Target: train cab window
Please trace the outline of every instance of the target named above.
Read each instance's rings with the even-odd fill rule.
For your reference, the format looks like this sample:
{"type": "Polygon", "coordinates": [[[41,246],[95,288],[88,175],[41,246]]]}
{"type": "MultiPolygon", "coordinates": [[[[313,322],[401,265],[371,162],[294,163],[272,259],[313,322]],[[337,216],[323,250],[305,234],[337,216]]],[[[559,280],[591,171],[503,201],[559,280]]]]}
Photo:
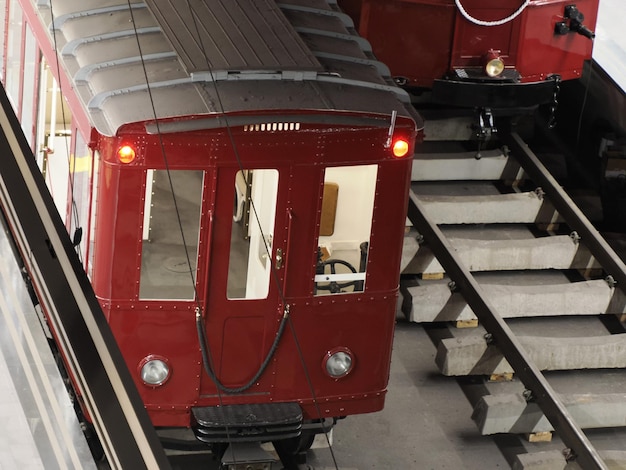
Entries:
{"type": "Polygon", "coordinates": [[[377,177],[377,165],[362,165],[358,166],[326,168],[325,173],[318,238],[318,258],[314,283],[314,295],[322,295],[359,292],[364,290],[365,284],[368,253],[377,177]]]}
{"type": "Polygon", "coordinates": [[[272,246],[278,189],[278,171],[274,169],[255,169],[237,172],[234,183],[234,204],[227,286],[227,298],[232,299],[258,299],[267,298],[272,267],[272,246]]]}
{"type": "Polygon", "coordinates": [[[145,200],[140,285],[139,299],[166,299],[193,300],[195,296],[195,285],[203,185],[203,172],[196,170],[148,170],[146,184],[146,196],[145,200]]]}

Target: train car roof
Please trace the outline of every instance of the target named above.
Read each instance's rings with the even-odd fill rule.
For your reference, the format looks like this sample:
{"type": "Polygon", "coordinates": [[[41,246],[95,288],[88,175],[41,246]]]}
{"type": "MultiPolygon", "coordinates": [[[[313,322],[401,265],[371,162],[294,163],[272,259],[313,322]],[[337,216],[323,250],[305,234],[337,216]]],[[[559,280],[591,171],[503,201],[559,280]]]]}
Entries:
{"type": "MultiPolygon", "coordinates": [[[[121,0],[33,0],[66,69],[95,128],[103,135],[115,135],[124,124],[159,119],[241,112],[271,112],[306,110],[336,110],[372,114],[410,116],[421,127],[421,120],[410,104],[408,95],[393,84],[388,69],[373,57],[368,43],[355,33],[350,18],[339,11],[333,0],[220,0],[185,2],[178,0],[148,0],[134,3],[121,0]]],[[[176,130],[185,130],[184,122],[179,121],[176,130]]]]}

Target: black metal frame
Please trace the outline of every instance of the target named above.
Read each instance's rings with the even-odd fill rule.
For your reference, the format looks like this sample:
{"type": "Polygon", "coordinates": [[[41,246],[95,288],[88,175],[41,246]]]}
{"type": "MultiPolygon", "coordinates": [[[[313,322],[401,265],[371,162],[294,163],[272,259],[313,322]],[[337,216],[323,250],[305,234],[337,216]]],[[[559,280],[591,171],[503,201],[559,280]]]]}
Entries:
{"type": "Polygon", "coordinates": [[[90,415],[110,466],[115,469],[168,469],[170,466],[124,360],[50,195],[4,89],[0,85],[0,153],[0,204],[37,296],[55,333],[55,337],[90,415]]]}
{"type": "Polygon", "coordinates": [[[548,80],[540,82],[516,83],[498,81],[484,82],[440,79],[434,81],[432,91],[432,98],[435,103],[452,106],[467,107],[511,108],[530,107],[549,103],[553,100],[555,84],[553,80],[548,80]]]}

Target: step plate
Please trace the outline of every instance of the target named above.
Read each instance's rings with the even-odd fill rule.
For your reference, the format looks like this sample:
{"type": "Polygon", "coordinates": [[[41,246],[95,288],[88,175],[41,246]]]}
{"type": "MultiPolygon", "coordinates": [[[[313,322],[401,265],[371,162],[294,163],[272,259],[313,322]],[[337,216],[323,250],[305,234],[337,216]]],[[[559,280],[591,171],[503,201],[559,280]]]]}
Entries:
{"type": "Polygon", "coordinates": [[[271,404],[257,404],[229,405],[218,407],[201,407],[191,408],[196,423],[193,427],[197,439],[206,443],[221,442],[231,442],[235,441],[246,442],[264,440],[277,440],[298,436],[301,432],[303,418],[300,406],[295,403],[275,403],[271,404]]]}

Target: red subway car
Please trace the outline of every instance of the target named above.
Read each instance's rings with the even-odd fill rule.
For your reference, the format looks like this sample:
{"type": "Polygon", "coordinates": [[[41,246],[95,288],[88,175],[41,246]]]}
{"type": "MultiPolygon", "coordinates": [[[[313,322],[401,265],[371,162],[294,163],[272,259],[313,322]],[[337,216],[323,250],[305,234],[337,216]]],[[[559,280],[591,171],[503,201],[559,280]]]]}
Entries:
{"type": "Polygon", "coordinates": [[[416,89],[432,89],[434,101],[465,106],[526,106],[551,101],[554,90],[554,84],[561,80],[575,79],[581,76],[584,61],[590,59],[599,0],[339,0],[339,5],[354,19],[358,32],[370,41],[375,55],[391,68],[391,73],[399,84],[416,89]]]}
{"type": "Polygon", "coordinates": [[[338,418],[383,408],[389,373],[412,154],[423,125],[406,92],[379,71],[335,4],[323,2],[283,2],[248,0],[186,3],[162,0],[131,3],[120,0],[8,0],[3,11],[5,51],[1,75],[93,285],[105,315],[155,427],[193,428],[198,439],[208,444],[242,441],[309,441],[312,434],[329,430],[338,418]]]}

